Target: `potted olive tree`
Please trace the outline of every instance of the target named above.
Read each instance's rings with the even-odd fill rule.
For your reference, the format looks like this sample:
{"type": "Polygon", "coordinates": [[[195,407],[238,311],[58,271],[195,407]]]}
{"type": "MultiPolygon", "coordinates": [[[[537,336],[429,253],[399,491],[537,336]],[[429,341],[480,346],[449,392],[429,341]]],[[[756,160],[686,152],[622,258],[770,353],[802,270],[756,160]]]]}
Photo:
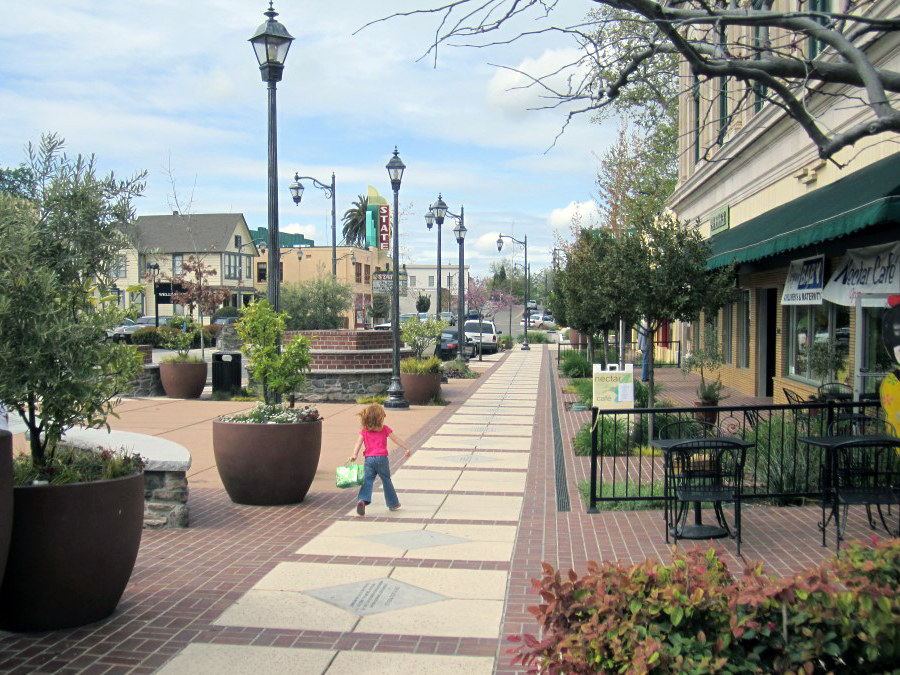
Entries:
{"type": "MultiPolygon", "coordinates": [[[[684,357],[682,361],[682,372],[686,375],[694,370],[698,371],[701,379],[700,385],[697,390],[698,401],[694,402],[696,406],[715,408],[721,400],[728,396],[723,394],[724,386],[719,375],[715,380],[708,382],[705,378],[705,371],[717,370],[725,363],[719,346],[716,332],[712,326],[707,324],[704,334],[704,340],[703,345],[684,357]]],[[[715,410],[698,413],[698,418],[715,424],[717,414],[715,410]]]]}
{"type": "Polygon", "coordinates": [[[424,359],[424,354],[435,346],[441,335],[442,330],[447,326],[446,322],[431,318],[422,321],[414,317],[404,323],[402,329],[402,340],[414,352],[414,357],[402,360],[400,364],[400,379],[407,400],[414,404],[426,404],[440,394],[441,362],[435,355],[424,359]]]}
{"type": "Polygon", "coordinates": [[[142,534],[144,501],[141,458],[116,452],[75,452],[60,442],[64,432],[72,426],[103,427],[121,392],[140,369],[140,358],[134,347],[104,339],[107,331],[123,317],[109,292],[126,243],[119,227],[134,219],[130,199],[143,190],[143,174],[124,180],[97,176],[94,159],[66,157],[61,138],[47,134],[38,148],[29,147],[31,188],[24,194],[0,193],[0,402],[28,427],[30,454],[15,458],[11,542],[0,594],[0,628],[8,630],[51,630],[93,622],[113,613],[131,574],[142,534]]]}
{"type": "Polygon", "coordinates": [[[243,342],[242,352],[247,357],[249,374],[261,391],[263,400],[248,412],[221,417],[213,421],[214,454],[221,479],[230,498],[236,503],[255,505],[276,505],[303,502],[315,475],[321,451],[322,419],[314,406],[296,407],[277,402],[280,397],[289,395],[304,383],[311,363],[310,340],[300,335],[280,347],[285,331],[286,314],[275,312],[267,300],[261,300],[243,309],[241,321],[235,324],[238,335],[243,342]]]}
{"type": "Polygon", "coordinates": [[[175,325],[172,330],[163,333],[162,341],[165,347],[175,351],[175,355],[164,357],[160,363],[160,382],[167,396],[173,398],[193,399],[201,396],[205,387],[207,376],[207,365],[204,359],[189,354],[190,350],[199,332],[191,319],[186,317],[182,326],[175,325]]]}

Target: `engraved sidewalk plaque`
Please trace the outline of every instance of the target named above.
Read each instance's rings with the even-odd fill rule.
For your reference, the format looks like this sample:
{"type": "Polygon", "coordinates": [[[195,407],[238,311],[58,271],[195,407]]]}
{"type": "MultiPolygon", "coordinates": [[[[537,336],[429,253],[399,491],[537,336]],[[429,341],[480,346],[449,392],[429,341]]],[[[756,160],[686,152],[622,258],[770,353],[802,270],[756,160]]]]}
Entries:
{"type": "Polygon", "coordinates": [[[470,540],[437,532],[418,530],[374,535],[369,535],[362,538],[396,547],[401,549],[410,550],[463,543],[470,540]]]}
{"type": "Polygon", "coordinates": [[[410,608],[444,600],[445,596],[399,581],[386,578],[323,588],[305,590],[305,594],[357,615],[364,616],[385,612],[410,608]]]}

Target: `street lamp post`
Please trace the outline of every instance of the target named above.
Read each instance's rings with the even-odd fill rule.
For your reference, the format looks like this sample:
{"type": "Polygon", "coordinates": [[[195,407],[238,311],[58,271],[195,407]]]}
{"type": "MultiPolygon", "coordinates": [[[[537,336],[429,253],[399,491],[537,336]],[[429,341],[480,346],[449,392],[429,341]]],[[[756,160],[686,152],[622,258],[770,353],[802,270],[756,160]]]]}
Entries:
{"type": "Polygon", "coordinates": [[[389,174],[394,195],[393,234],[393,286],[392,290],[393,302],[392,331],[393,342],[392,375],[391,382],[388,389],[388,398],[384,404],[384,408],[399,409],[409,409],[409,403],[404,397],[404,392],[400,379],[399,371],[400,349],[399,312],[399,190],[405,166],[399,156],[396,146],[393,155],[386,166],[389,174]]]}
{"type": "Polygon", "coordinates": [[[464,224],[464,207],[461,206],[459,215],[457,218],[457,224],[453,231],[459,247],[458,258],[458,294],[457,305],[458,309],[457,324],[458,351],[457,360],[460,366],[465,366],[467,361],[465,354],[465,348],[466,342],[464,326],[465,325],[464,308],[464,242],[467,230],[464,224]]]}
{"type": "Polygon", "coordinates": [[[425,217],[427,227],[430,231],[434,222],[437,224],[437,266],[436,272],[437,286],[437,308],[436,317],[439,321],[441,317],[441,239],[442,226],[447,212],[447,206],[440,193],[438,199],[434,204],[429,207],[429,210],[425,217]]]}
{"type": "Polygon", "coordinates": [[[153,263],[146,266],[147,271],[152,275],[154,302],[154,311],[156,328],[160,327],[159,326],[158,304],[157,289],[157,279],[160,271],[160,267],[158,263],[153,263]]]}
{"type": "Polygon", "coordinates": [[[528,342],[529,314],[530,316],[529,301],[529,271],[527,257],[528,253],[527,248],[527,235],[524,235],[524,241],[520,241],[509,235],[503,235],[502,233],[498,235],[497,246],[498,252],[502,251],[503,243],[503,239],[507,239],[524,247],[525,290],[525,316],[524,337],[522,350],[531,350],[528,342]]]}
{"type": "Polygon", "coordinates": [[[331,199],[332,231],[332,273],[334,278],[336,278],[337,261],[336,252],[336,202],[335,175],[333,172],[330,185],[325,184],[312,177],[306,176],[301,177],[295,172],[294,182],[289,187],[294,203],[298,205],[300,204],[304,190],[301,180],[311,180],[314,186],[324,191],[327,198],[331,199]]]}
{"type": "Polygon", "coordinates": [[[267,284],[268,299],[275,311],[279,311],[279,275],[275,271],[280,260],[279,250],[277,179],[277,129],[276,106],[276,83],[281,80],[285,61],[293,38],[284,26],[275,19],[277,15],[270,0],[270,7],[264,14],[267,19],[250,39],[258,62],[262,78],[267,83],[268,95],[268,206],[269,250],[267,284]]]}

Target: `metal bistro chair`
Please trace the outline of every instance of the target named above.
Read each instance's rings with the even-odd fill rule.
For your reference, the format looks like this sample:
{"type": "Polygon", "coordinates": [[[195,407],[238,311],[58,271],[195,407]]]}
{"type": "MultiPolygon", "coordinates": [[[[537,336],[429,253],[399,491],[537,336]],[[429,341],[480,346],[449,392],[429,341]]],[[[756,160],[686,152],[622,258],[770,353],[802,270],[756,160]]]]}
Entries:
{"type": "Polygon", "coordinates": [[[724,438],[709,438],[705,439],[686,440],[670,449],[670,458],[673,503],[671,509],[672,519],[670,524],[676,545],[685,525],[691,504],[706,502],[712,502],[718,523],[737,544],[737,555],[741,555],[741,500],[746,449],[738,444],[724,438]],[[734,502],[734,519],[732,524],[728,523],[722,506],[723,502],[734,502]]]}
{"type": "MultiPolygon", "coordinates": [[[[719,430],[714,424],[696,419],[683,419],[663,425],[657,434],[660,439],[698,439],[719,436],[719,430]]],[[[668,543],[671,524],[670,519],[670,510],[673,500],[672,487],[674,483],[671,475],[672,471],[669,460],[670,455],[667,451],[664,455],[664,519],[666,527],[666,542],[668,543]]]]}
{"type": "Polygon", "coordinates": [[[822,384],[818,388],[818,399],[824,401],[830,400],[843,401],[851,400],[853,396],[853,389],[849,385],[838,382],[830,382],[822,384]]]}
{"type": "MultiPolygon", "coordinates": [[[[890,536],[897,536],[900,531],[900,521],[895,532],[888,527],[882,507],[897,504],[900,508],[900,463],[897,452],[900,440],[861,437],[833,447],[833,455],[835,483],[832,496],[836,531],[836,542],[838,551],[846,529],[849,505],[865,505],[870,528],[875,529],[876,524],[871,512],[871,506],[876,506],[881,523],[890,536]]],[[[823,500],[823,523],[825,514],[825,505],[823,500]]]]}
{"type": "Polygon", "coordinates": [[[860,413],[837,415],[827,431],[833,436],[856,435],[877,435],[882,434],[896,436],[895,428],[884,419],[860,413]]]}
{"type": "MultiPolygon", "coordinates": [[[[807,408],[804,410],[793,410],[791,412],[795,425],[802,427],[803,434],[808,435],[812,435],[812,422],[815,417],[812,411],[807,408]]],[[[814,401],[807,400],[795,392],[786,388],[782,389],[790,405],[795,406],[807,406],[814,401]]]]}

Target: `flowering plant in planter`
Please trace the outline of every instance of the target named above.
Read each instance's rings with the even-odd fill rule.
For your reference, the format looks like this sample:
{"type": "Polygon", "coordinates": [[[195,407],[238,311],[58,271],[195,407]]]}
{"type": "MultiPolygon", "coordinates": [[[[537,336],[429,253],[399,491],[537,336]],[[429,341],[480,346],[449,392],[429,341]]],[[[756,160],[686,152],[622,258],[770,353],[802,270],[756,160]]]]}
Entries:
{"type": "Polygon", "coordinates": [[[267,424],[290,424],[314,422],[322,419],[317,408],[311,405],[307,405],[300,407],[286,407],[282,405],[268,405],[262,402],[257,402],[256,406],[249,411],[220,417],[223,422],[267,424]]]}

